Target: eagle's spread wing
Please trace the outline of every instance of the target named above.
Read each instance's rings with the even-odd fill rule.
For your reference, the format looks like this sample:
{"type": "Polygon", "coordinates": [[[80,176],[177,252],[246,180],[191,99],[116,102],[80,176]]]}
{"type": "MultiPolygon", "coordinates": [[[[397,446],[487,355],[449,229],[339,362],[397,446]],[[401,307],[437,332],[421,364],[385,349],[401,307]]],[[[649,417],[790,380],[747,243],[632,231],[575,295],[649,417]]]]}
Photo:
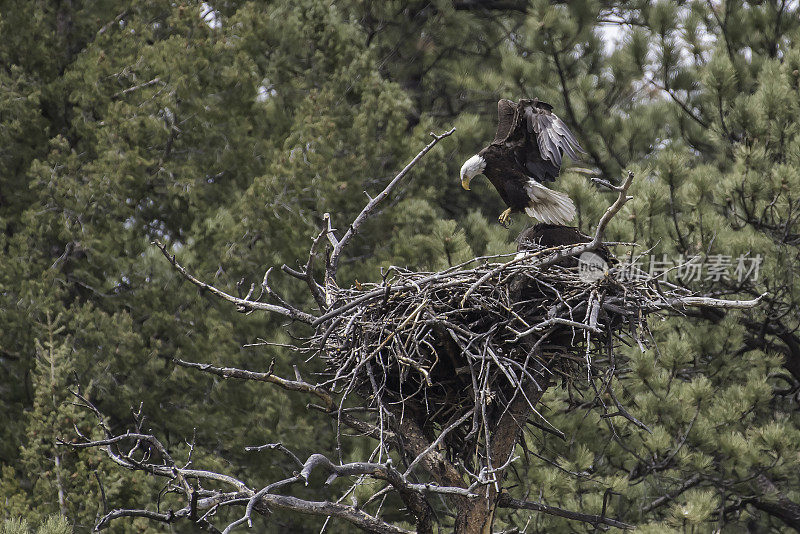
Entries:
{"type": "Polygon", "coordinates": [[[562,156],[565,152],[573,160],[577,159],[577,152],[584,152],[577,140],[560,118],[552,112],[552,105],[537,100],[523,99],[517,103],[503,99],[498,102],[498,128],[493,144],[506,146],[516,153],[518,162],[525,167],[528,172],[541,181],[553,181],[558,176],[562,162],[562,156]]]}
{"type": "Polygon", "coordinates": [[[577,160],[577,152],[584,152],[577,140],[561,119],[553,113],[545,109],[538,108],[533,105],[524,105],[524,112],[528,131],[536,134],[540,154],[543,158],[551,161],[560,168],[562,161],[562,152],[567,154],[573,160],[577,160]]]}
{"type": "Polygon", "coordinates": [[[507,140],[517,124],[517,104],[512,101],[505,99],[498,100],[498,125],[496,135],[493,143],[496,144],[503,143],[507,140]]]}

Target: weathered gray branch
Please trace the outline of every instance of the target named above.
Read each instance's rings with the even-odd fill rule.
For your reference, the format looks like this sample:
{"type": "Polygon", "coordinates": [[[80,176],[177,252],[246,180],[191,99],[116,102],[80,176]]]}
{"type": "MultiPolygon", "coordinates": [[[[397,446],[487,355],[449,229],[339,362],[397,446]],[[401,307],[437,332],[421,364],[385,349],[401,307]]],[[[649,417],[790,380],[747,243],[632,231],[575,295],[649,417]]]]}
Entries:
{"type": "Polygon", "coordinates": [[[240,311],[261,310],[279,314],[298,321],[309,324],[313,323],[316,318],[312,315],[293,307],[286,306],[282,306],[239,298],[233,296],[211,285],[196,278],[177,262],[175,255],[168,252],[166,245],[154,240],[152,244],[159,248],[162,253],[179,273],[186,279],[198,287],[236,305],[240,311]]]}
{"type": "Polygon", "coordinates": [[[261,502],[268,507],[285,509],[306,514],[335,517],[346,521],[367,532],[378,534],[414,534],[414,532],[387,523],[352,506],[328,501],[319,502],[303,500],[290,496],[267,494],[262,497],[261,502]]]}
{"type": "Polygon", "coordinates": [[[323,219],[323,226],[321,232],[315,237],[309,250],[309,255],[305,266],[302,272],[297,271],[284,264],[281,269],[288,274],[303,281],[307,284],[308,288],[321,310],[327,309],[327,303],[322,290],[313,275],[314,262],[320,245],[324,238],[330,231],[330,213],[325,213],[323,219]]]}
{"type": "Polygon", "coordinates": [[[344,246],[358,233],[363,223],[372,215],[373,215],[378,204],[391,194],[392,192],[407,174],[438,142],[454,133],[456,129],[453,128],[448,131],[440,135],[431,133],[434,139],[419,152],[389,183],[381,193],[370,199],[368,203],[350,225],[342,238],[337,241],[332,241],[335,243],[327,267],[327,278],[335,281],[338,269],[339,259],[344,246]]]}
{"type": "Polygon", "coordinates": [[[131,87],[116,93],[111,96],[112,100],[126,95],[141,89],[149,87],[157,84],[163,81],[158,77],[155,78],[141,84],[131,87]]]}
{"type": "Polygon", "coordinates": [[[652,303],[645,304],[643,308],[647,311],[686,307],[703,307],[729,309],[749,309],[755,307],[767,294],[765,293],[754,299],[748,300],[729,300],[698,296],[689,296],[677,298],[656,301],[652,303]]]}

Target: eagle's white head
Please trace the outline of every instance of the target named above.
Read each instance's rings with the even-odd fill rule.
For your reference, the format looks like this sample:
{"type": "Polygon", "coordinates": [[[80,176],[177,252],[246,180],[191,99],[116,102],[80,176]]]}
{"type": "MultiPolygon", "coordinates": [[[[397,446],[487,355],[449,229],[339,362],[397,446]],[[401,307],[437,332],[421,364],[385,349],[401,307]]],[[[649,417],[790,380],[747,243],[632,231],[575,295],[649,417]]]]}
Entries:
{"type": "Polygon", "coordinates": [[[469,190],[469,184],[471,179],[485,170],[486,162],[482,156],[478,155],[475,155],[470,158],[462,165],[460,173],[461,183],[464,189],[469,190]]]}

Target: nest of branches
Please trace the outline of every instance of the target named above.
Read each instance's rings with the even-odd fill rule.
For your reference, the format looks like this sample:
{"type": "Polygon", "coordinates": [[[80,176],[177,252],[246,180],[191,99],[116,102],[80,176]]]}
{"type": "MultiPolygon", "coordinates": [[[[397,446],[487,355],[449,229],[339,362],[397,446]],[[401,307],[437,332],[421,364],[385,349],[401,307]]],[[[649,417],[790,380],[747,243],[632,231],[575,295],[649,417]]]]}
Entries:
{"type": "Polygon", "coordinates": [[[500,257],[482,258],[437,273],[415,272],[391,267],[379,283],[337,290],[336,299],[350,304],[326,329],[320,329],[313,340],[328,364],[328,387],[347,396],[351,391],[372,399],[379,411],[402,412],[402,417],[413,417],[421,428],[432,433],[453,425],[463,413],[472,413],[472,423],[453,427],[442,440],[452,455],[473,454],[484,423],[490,427],[518,399],[525,399],[532,405],[551,380],[559,378],[570,387],[596,387],[591,377],[602,376],[609,380],[617,373],[614,347],[622,342],[638,342],[641,332],[647,328],[644,319],[656,301],[682,296],[676,287],[669,294],[647,277],[625,277],[614,267],[593,280],[574,257],[564,258],[564,252],[576,253],[573,245],[526,251],[513,259],[500,257]]]}

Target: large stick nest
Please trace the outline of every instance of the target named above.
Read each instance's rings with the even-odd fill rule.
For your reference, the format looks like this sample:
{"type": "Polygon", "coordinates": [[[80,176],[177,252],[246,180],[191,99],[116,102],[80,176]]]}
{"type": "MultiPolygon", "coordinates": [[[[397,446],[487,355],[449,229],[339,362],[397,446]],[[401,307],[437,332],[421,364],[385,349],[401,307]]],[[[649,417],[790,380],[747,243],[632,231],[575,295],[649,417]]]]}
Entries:
{"type": "Polygon", "coordinates": [[[338,315],[315,335],[315,344],[327,360],[329,375],[326,385],[346,395],[356,391],[381,413],[401,406],[403,417],[415,417],[422,429],[444,429],[469,409],[476,411],[471,422],[450,433],[444,441],[451,452],[471,449],[480,433],[481,423],[497,419],[518,395],[531,396],[554,377],[574,387],[596,387],[593,376],[609,380],[616,373],[615,348],[620,342],[637,343],[646,326],[644,316],[672,294],[677,297],[687,294],[678,288],[664,288],[648,277],[626,277],[614,266],[598,280],[588,280],[574,256],[553,261],[554,255],[570,246],[529,250],[525,255],[481,258],[440,272],[416,272],[394,267],[385,272],[381,282],[337,289],[338,315]]]}

